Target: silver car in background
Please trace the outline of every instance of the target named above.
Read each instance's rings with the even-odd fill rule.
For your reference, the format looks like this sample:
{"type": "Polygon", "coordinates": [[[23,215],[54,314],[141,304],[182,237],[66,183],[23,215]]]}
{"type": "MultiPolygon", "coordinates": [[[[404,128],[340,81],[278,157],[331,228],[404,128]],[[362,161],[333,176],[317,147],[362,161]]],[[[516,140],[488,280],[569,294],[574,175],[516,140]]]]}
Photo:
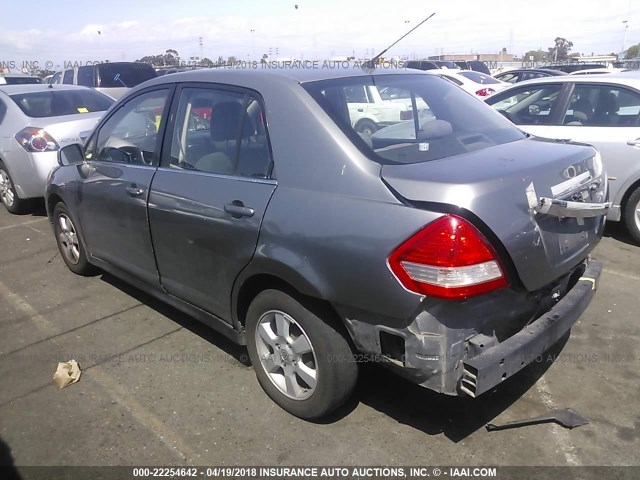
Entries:
{"type": "Polygon", "coordinates": [[[8,85],[0,88],[0,199],[7,210],[12,213],[21,213],[28,208],[30,199],[43,197],[47,177],[52,168],[57,165],[57,153],[60,148],[71,143],[81,143],[80,132],[91,130],[107,109],[114,103],[113,99],[85,87],[67,86],[51,86],[44,84],[37,85],[8,85]]]}
{"type": "MultiPolygon", "coordinates": [[[[533,80],[517,84],[488,98],[486,102],[528,133],[540,137],[590,144],[597,148],[600,153],[609,178],[610,198],[613,204],[606,218],[611,221],[622,221],[635,241],[640,244],[640,75],[631,72],[599,75],[567,75],[533,80]]],[[[572,172],[576,178],[581,172],[572,172]]]]}

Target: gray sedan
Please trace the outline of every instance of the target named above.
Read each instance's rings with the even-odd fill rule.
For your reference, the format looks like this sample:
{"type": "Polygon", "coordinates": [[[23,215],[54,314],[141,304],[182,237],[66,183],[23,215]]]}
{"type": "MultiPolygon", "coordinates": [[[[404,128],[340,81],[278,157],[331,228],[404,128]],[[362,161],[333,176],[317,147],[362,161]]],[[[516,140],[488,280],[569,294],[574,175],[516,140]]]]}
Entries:
{"type": "Polygon", "coordinates": [[[60,148],[74,142],[81,142],[80,132],[91,130],[103,114],[114,102],[111,98],[84,87],[62,86],[51,87],[43,84],[37,85],[9,85],[0,87],[0,199],[5,208],[12,213],[24,212],[29,206],[29,200],[43,196],[47,176],[53,167],[57,165],[57,153],[60,148]]]}
{"type": "Polygon", "coordinates": [[[425,387],[444,394],[478,396],[512,376],[565,335],[589,303],[597,287],[602,265],[587,258],[600,239],[608,207],[606,178],[599,155],[592,147],[529,139],[502,116],[440,77],[407,70],[219,70],[171,74],[142,84],[123,97],[98,125],[83,147],[72,145],[62,149],[46,190],[46,205],[62,257],[71,271],[84,276],[102,268],[191,315],[238,343],[246,345],[260,385],[275,402],[293,414],[307,419],[325,415],[348,399],[355,385],[360,361],[377,361],[425,387]],[[369,136],[353,130],[347,92],[372,86],[397,91],[413,105],[401,124],[369,136]],[[429,115],[419,115],[422,102],[428,106],[429,115]]]}

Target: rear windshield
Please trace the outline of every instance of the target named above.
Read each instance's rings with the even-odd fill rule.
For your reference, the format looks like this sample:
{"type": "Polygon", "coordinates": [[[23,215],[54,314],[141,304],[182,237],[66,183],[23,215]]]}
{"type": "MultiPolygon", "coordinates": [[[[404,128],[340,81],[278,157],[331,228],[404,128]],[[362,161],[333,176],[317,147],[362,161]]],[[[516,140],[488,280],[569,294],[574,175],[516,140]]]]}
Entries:
{"type": "Polygon", "coordinates": [[[11,99],[18,105],[25,115],[34,118],[38,118],[80,114],[101,111],[106,111],[115,101],[107,96],[92,90],[60,90],[50,89],[45,91],[17,94],[10,95],[11,99]]]}
{"type": "Polygon", "coordinates": [[[11,85],[34,84],[38,84],[43,83],[41,78],[35,77],[22,77],[19,76],[15,77],[2,77],[4,81],[0,83],[10,84],[11,85]]]}
{"type": "Polygon", "coordinates": [[[342,78],[306,83],[304,87],[332,119],[359,148],[370,157],[383,164],[409,164],[456,156],[460,154],[522,139],[525,135],[490,107],[449,82],[435,75],[390,75],[385,75],[342,78]],[[355,103],[353,91],[363,91],[365,95],[359,95],[355,103]]]}
{"type": "Polygon", "coordinates": [[[104,88],[126,87],[131,88],[145,81],[156,77],[157,75],[153,68],[150,64],[136,63],[104,63],[98,65],[99,83],[99,87],[104,88]]]}
{"type": "Polygon", "coordinates": [[[488,75],[475,71],[463,71],[458,74],[468,79],[480,84],[498,84],[502,82],[488,75]]]}

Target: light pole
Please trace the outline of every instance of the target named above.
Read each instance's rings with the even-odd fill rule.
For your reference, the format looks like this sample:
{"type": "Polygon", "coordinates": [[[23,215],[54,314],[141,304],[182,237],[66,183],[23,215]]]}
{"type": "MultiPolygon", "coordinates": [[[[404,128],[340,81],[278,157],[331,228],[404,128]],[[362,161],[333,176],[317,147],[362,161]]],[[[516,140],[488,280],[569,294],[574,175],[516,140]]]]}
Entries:
{"type": "Polygon", "coordinates": [[[623,37],[621,52],[620,56],[620,60],[624,60],[624,53],[625,49],[626,37],[628,26],[628,20],[627,20],[622,21],[622,22],[624,26],[623,37]]]}

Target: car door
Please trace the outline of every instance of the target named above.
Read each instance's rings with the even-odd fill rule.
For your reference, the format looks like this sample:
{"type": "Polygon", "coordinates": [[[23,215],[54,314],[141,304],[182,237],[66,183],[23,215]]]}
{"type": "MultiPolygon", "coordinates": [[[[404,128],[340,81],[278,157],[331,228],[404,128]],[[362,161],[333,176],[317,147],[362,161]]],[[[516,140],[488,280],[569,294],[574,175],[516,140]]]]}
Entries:
{"type": "Polygon", "coordinates": [[[171,116],[174,120],[165,138],[161,164],[153,180],[149,201],[149,220],[161,283],[167,292],[231,323],[230,300],[233,283],[240,272],[250,261],[256,248],[261,222],[269,201],[276,187],[276,182],[270,175],[272,163],[262,102],[256,94],[234,89],[185,85],[176,95],[171,116]]]}
{"type": "Polygon", "coordinates": [[[147,204],[151,182],[158,166],[166,113],[172,91],[168,86],[141,92],[123,104],[107,118],[89,140],[85,153],[87,163],[81,167],[79,191],[80,218],[88,250],[93,255],[149,283],[159,285],[159,280],[150,235],[147,213],[147,204]]]}
{"type": "Polygon", "coordinates": [[[575,83],[561,123],[564,138],[593,145],[600,151],[609,178],[610,198],[618,205],[627,186],[640,177],[640,92],[621,85],[602,83],[575,83]]]}

